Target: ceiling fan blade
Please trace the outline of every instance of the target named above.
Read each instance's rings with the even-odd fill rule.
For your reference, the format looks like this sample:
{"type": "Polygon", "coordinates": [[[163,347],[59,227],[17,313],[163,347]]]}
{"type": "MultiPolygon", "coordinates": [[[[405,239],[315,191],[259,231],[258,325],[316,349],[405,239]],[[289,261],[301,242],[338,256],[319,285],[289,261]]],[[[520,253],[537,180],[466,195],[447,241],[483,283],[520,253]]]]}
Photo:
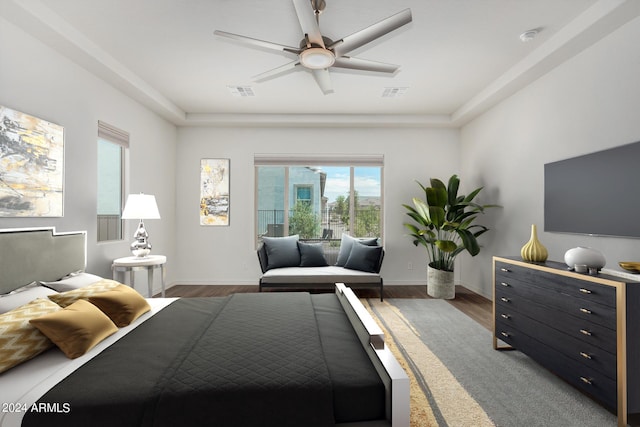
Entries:
{"type": "Polygon", "coordinates": [[[293,0],[293,2],[303,34],[308,38],[309,42],[325,49],[325,45],[319,27],[315,13],[311,5],[310,0],[293,0]]]}
{"type": "Polygon", "coordinates": [[[378,72],[391,73],[395,73],[400,67],[399,65],[367,60],[351,57],[343,56],[336,59],[332,67],[378,72]]]}
{"type": "Polygon", "coordinates": [[[344,56],[351,51],[360,47],[412,21],[411,9],[406,9],[402,11],[368,27],[334,42],[329,48],[333,48],[336,57],[344,56]]]}
{"type": "Polygon", "coordinates": [[[251,45],[265,48],[273,50],[280,51],[290,52],[298,55],[301,49],[284,45],[274,43],[240,35],[218,30],[214,30],[215,35],[235,40],[247,44],[251,45]]]}
{"type": "Polygon", "coordinates": [[[311,70],[316,81],[322,92],[326,95],[334,92],[333,87],[328,69],[315,69],[311,70]]]}
{"type": "Polygon", "coordinates": [[[296,66],[300,64],[299,60],[296,60],[270,70],[257,75],[252,77],[252,80],[257,82],[259,81],[263,81],[276,76],[292,69],[296,66]]]}

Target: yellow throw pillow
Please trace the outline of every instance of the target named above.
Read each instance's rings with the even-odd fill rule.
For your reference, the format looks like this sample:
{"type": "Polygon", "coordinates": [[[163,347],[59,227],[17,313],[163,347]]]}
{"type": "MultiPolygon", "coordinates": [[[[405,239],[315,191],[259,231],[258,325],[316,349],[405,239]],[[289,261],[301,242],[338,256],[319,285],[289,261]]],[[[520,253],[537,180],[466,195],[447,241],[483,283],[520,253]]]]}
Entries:
{"type": "Polygon", "coordinates": [[[45,298],[40,298],[0,315],[0,373],[32,358],[44,351],[53,346],[53,343],[37,329],[28,322],[32,319],[50,313],[61,310],[60,306],[45,298]]]}
{"type": "Polygon", "coordinates": [[[151,309],[145,298],[136,291],[128,286],[124,285],[120,285],[110,291],[104,292],[89,297],[89,301],[96,306],[103,312],[119,327],[126,326],[151,309]]]}
{"type": "Polygon", "coordinates": [[[50,296],[50,299],[62,307],[66,307],[80,299],[88,300],[89,297],[96,294],[112,290],[122,284],[116,281],[108,279],[103,279],[91,285],[61,293],[55,294],[50,296]]]}
{"type": "Polygon", "coordinates": [[[30,320],[30,322],[59,347],[67,357],[74,359],[84,354],[100,342],[117,331],[115,324],[98,308],[86,300],[80,299],[61,310],[30,320]]]}

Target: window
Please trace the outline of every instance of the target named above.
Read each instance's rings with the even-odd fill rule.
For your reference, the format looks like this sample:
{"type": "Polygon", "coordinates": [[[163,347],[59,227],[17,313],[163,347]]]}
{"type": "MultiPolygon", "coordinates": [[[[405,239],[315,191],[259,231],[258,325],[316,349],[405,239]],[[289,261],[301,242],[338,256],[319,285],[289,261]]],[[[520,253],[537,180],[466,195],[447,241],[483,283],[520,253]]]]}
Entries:
{"type": "Polygon", "coordinates": [[[311,204],[312,200],[312,186],[304,184],[306,185],[295,185],[295,189],[296,203],[300,202],[302,203],[311,204]]]}
{"type": "Polygon", "coordinates": [[[123,240],[123,229],[121,215],[124,197],[125,167],[126,155],[129,143],[129,134],[100,121],[98,122],[97,179],[97,238],[98,242],[119,240],[123,240]]]}
{"type": "Polygon", "coordinates": [[[382,237],[383,209],[382,191],[383,173],[382,156],[343,156],[337,157],[325,156],[297,158],[264,154],[257,154],[254,159],[256,170],[256,239],[258,243],[262,236],[282,236],[298,234],[301,240],[313,240],[335,242],[340,240],[343,232],[356,237],[382,237]]]}

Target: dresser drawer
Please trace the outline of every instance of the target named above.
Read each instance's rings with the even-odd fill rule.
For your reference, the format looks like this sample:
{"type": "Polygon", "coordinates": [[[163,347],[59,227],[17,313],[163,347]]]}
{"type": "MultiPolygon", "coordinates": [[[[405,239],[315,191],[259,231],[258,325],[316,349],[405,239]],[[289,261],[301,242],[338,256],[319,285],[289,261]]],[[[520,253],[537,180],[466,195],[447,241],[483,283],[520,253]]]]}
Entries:
{"type": "Polygon", "coordinates": [[[616,291],[615,287],[600,284],[574,277],[563,275],[550,273],[520,266],[501,262],[496,262],[496,283],[509,283],[514,280],[522,282],[548,290],[552,290],[559,293],[604,305],[610,307],[615,308],[616,304],[616,291]]]}
{"type": "Polygon", "coordinates": [[[534,300],[528,299],[513,291],[513,288],[506,288],[498,285],[495,290],[496,303],[496,316],[509,315],[516,313],[521,313],[585,343],[592,345],[611,353],[616,353],[617,342],[616,331],[591,321],[582,314],[578,316],[569,315],[566,311],[540,304],[534,300]]]}
{"type": "Polygon", "coordinates": [[[510,280],[497,281],[496,286],[496,292],[500,291],[500,299],[509,299],[517,295],[527,301],[532,301],[558,311],[578,318],[588,323],[594,323],[603,326],[612,330],[616,330],[616,313],[614,308],[581,298],[577,298],[569,295],[537,286],[532,285],[526,282],[514,278],[510,280]]]}
{"type": "Polygon", "coordinates": [[[595,398],[611,409],[615,409],[617,402],[617,391],[616,382],[596,370],[576,362],[567,356],[542,342],[531,337],[525,333],[503,322],[496,321],[496,334],[498,338],[518,350],[526,354],[539,363],[562,378],[570,384],[595,398]]]}
{"type": "Polygon", "coordinates": [[[536,320],[519,313],[508,314],[505,306],[500,304],[496,306],[496,313],[500,312],[496,319],[496,324],[500,325],[504,328],[513,328],[518,330],[537,340],[542,341],[548,346],[563,354],[577,363],[594,370],[608,377],[612,380],[616,380],[617,366],[617,362],[615,354],[576,339],[536,320]]]}

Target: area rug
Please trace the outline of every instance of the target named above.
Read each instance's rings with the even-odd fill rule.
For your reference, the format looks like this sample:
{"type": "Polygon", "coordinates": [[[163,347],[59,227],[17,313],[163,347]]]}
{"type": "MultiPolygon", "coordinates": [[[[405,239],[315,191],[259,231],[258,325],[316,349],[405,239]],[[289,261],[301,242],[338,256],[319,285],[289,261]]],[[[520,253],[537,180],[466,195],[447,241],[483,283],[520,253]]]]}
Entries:
{"type": "Polygon", "coordinates": [[[558,378],[518,351],[495,351],[492,346],[492,333],[445,301],[432,299],[387,299],[384,303],[372,298],[363,302],[386,333],[386,341],[409,375],[411,384],[411,427],[436,426],[468,427],[477,426],[605,427],[617,425],[617,417],[558,378]]]}

